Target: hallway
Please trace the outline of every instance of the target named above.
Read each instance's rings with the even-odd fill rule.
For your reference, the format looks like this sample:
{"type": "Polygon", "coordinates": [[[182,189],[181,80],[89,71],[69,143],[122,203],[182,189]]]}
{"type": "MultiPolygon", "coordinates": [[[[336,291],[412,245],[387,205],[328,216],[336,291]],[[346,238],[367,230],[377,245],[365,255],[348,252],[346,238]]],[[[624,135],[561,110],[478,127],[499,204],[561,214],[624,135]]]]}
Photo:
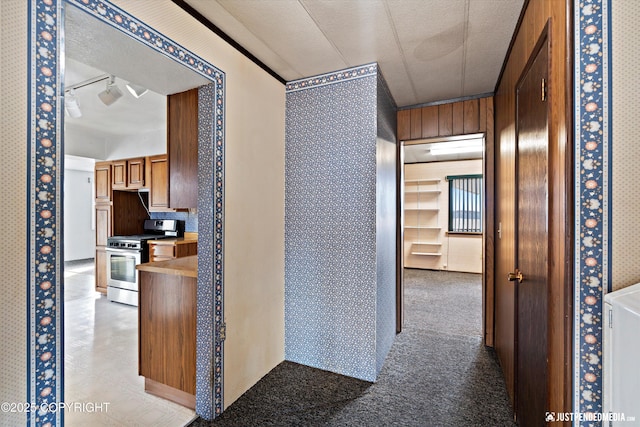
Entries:
{"type": "MultiPolygon", "coordinates": [[[[281,363],[232,405],[211,426],[352,426],[356,425],[443,426],[455,425],[460,426],[515,425],[501,372],[494,351],[484,347],[481,340],[481,275],[473,274],[407,269],[405,273],[405,330],[397,336],[377,382],[373,384],[289,362],[281,363]]],[[[190,425],[196,427],[210,425],[206,421],[198,420],[190,425]]]]}

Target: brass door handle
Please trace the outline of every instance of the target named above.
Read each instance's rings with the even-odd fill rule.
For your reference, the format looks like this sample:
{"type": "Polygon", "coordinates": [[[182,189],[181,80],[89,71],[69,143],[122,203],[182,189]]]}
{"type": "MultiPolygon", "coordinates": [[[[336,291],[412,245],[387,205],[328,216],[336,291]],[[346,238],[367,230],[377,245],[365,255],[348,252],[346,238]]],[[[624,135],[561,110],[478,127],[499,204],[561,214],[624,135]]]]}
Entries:
{"type": "Polygon", "coordinates": [[[524,278],[522,272],[518,269],[516,269],[515,272],[512,272],[508,273],[508,280],[511,281],[516,281],[517,279],[518,283],[519,283],[523,282],[524,278]]]}

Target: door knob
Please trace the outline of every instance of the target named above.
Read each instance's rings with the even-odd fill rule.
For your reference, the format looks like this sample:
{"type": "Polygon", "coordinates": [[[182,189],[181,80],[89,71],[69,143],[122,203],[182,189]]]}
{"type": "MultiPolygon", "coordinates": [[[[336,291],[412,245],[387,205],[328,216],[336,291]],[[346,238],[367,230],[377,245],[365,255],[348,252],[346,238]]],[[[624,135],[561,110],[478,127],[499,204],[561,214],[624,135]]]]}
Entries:
{"type": "Polygon", "coordinates": [[[524,279],[522,272],[518,269],[516,269],[515,272],[512,272],[508,273],[508,280],[511,281],[518,281],[518,283],[521,283],[524,279]]]}

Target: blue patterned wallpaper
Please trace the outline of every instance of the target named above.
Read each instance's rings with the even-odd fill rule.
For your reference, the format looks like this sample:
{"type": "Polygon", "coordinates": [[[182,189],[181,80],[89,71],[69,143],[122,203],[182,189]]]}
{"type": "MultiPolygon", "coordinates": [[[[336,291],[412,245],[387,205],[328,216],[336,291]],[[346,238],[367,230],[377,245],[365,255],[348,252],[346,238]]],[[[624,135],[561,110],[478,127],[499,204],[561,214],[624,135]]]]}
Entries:
{"type": "MultiPolygon", "coordinates": [[[[291,361],[374,382],[378,372],[376,348],[379,340],[385,349],[396,334],[392,324],[391,336],[381,339],[377,334],[389,330],[377,324],[377,300],[378,290],[376,237],[377,129],[377,65],[369,65],[304,80],[304,89],[299,81],[287,84],[286,113],[285,203],[285,358],[291,361]]],[[[395,269],[394,280],[386,286],[395,289],[395,269]]],[[[393,227],[393,244],[395,248],[395,227],[393,227]]]]}
{"type": "MultiPolygon", "coordinates": [[[[585,0],[574,6],[574,107],[574,136],[575,213],[574,296],[574,412],[598,414],[603,411],[602,345],[603,335],[603,299],[611,287],[610,254],[610,216],[611,202],[610,163],[611,153],[610,114],[611,78],[609,66],[610,30],[610,0],[585,0]]],[[[599,419],[593,420],[574,420],[574,425],[595,426],[604,425],[599,419]]]]}

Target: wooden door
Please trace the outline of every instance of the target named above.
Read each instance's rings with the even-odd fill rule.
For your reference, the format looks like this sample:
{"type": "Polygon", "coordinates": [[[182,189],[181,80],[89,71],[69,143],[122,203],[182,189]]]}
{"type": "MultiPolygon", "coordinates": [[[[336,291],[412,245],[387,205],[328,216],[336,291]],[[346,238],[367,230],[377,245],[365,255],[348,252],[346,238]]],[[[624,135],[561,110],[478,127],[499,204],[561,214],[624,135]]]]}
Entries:
{"type": "Polygon", "coordinates": [[[544,426],[544,417],[548,407],[547,377],[548,337],[548,296],[549,202],[548,169],[549,152],[547,83],[548,79],[548,40],[544,40],[539,50],[535,52],[517,87],[517,197],[516,274],[510,277],[516,287],[516,355],[515,398],[516,416],[520,426],[544,426]],[[519,278],[518,271],[523,275],[519,278]]]}

